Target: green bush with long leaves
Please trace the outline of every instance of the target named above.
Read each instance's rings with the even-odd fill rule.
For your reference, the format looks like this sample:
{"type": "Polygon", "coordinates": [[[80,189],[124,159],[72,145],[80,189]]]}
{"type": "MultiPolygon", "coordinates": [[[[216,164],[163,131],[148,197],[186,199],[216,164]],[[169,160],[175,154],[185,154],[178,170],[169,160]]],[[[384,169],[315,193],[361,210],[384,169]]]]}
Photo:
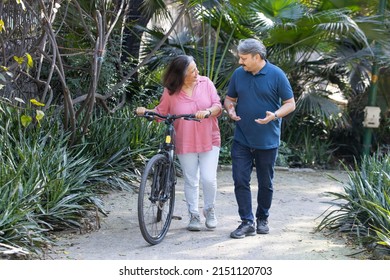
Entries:
{"type": "Polygon", "coordinates": [[[81,150],[73,149],[67,147],[68,136],[56,121],[42,125],[23,127],[20,121],[20,112],[13,108],[7,107],[1,110],[2,116],[0,123],[0,140],[2,144],[0,150],[0,243],[6,244],[29,251],[38,252],[45,244],[50,243],[49,238],[43,234],[48,231],[80,226],[79,222],[84,212],[92,208],[99,211],[103,209],[101,202],[94,191],[95,186],[90,180],[96,171],[93,158],[87,158],[82,155],[81,150]]]}
{"type": "Polygon", "coordinates": [[[372,156],[363,158],[359,166],[356,162],[353,171],[344,166],[348,173],[349,181],[345,183],[334,178],[344,185],[344,193],[329,192],[340,202],[335,205],[339,208],[329,211],[323,219],[318,227],[319,230],[328,229],[341,232],[346,232],[352,235],[360,243],[367,245],[375,244],[390,255],[390,155],[377,153],[372,156]]]}
{"type": "Polygon", "coordinates": [[[115,188],[131,190],[136,182],[141,171],[147,159],[158,149],[158,145],[161,141],[161,134],[164,126],[156,122],[149,122],[143,118],[136,117],[134,111],[130,106],[125,108],[111,115],[103,114],[94,116],[88,134],[83,137],[82,142],[80,146],[83,151],[84,156],[95,159],[95,169],[99,171],[99,175],[94,178],[95,181],[100,181],[102,185],[107,185],[115,188]]]}
{"type": "Polygon", "coordinates": [[[40,124],[31,124],[25,128],[21,123],[21,111],[14,107],[0,104],[0,140],[2,144],[0,150],[0,246],[11,246],[25,252],[41,253],[46,246],[53,242],[48,233],[52,231],[74,228],[82,229],[84,220],[88,213],[105,212],[104,205],[99,197],[111,188],[133,190],[146,160],[156,151],[161,140],[161,135],[164,125],[156,122],[149,122],[142,118],[136,118],[131,108],[126,108],[111,115],[95,114],[89,130],[77,145],[69,146],[69,135],[64,132],[63,128],[53,112],[47,111],[45,118],[40,124]]]}

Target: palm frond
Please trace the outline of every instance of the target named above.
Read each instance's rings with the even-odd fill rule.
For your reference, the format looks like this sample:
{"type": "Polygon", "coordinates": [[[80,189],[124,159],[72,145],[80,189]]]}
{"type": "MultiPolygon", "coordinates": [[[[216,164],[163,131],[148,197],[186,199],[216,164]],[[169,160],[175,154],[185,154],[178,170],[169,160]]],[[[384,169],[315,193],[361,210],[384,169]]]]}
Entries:
{"type": "Polygon", "coordinates": [[[296,106],[297,106],[296,113],[307,115],[313,115],[328,122],[332,124],[333,127],[343,127],[348,126],[349,121],[347,117],[343,114],[343,110],[333,101],[328,98],[329,93],[320,90],[310,89],[305,93],[298,98],[296,106]]]}

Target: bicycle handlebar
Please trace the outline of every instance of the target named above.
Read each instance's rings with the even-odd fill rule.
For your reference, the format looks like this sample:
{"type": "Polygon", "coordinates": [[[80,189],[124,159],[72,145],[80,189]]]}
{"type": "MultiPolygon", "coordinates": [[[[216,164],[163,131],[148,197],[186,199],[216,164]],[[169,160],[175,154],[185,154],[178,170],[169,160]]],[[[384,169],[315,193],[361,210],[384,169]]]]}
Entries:
{"type": "Polygon", "coordinates": [[[162,119],[169,120],[183,119],[188,120],[199,121],[201,120],[197,118],[196,119],[195,114],[186,114],[172,115],[168,114],[166,115],[162,115],[158,113],[150,111],[148,111],[143,114],[145,115],[140,115],[140,117],[150,118],[154,116],[155,116],[162,119]]]}

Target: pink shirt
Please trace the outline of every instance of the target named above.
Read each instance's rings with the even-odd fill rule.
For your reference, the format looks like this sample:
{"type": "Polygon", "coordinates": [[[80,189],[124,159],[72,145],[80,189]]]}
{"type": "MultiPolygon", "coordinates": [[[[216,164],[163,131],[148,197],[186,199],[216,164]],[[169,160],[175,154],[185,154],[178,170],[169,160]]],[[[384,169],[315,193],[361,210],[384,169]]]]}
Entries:
{"type": "MultiPolygon", "coordinates": [[[[200,110],[204,110],[216,106],[222,109],[220,98],[214,85],[208,77],[200,76],[193,90],[192,98],[188,96],[182,91],[169,96],[168,89],[164,89],[159,105],[156,106],[156,111],[161,114],[193,114],[200,110]]],[[[176,154],[193,153],[199,153],[209,151],[215,146],[220,147],[221,141],[217,117],[209,117],[211,118],[202,119],[201,122],[184,120],[180,119],[175,121],[174,125],[176,132],[175,142],[176,144],[176,154]]]]}

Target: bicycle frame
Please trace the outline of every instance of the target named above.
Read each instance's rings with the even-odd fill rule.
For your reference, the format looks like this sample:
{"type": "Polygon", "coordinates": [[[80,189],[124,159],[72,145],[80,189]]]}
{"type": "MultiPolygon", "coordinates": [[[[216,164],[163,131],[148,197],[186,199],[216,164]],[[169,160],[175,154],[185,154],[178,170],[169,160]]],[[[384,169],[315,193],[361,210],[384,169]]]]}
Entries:
{"type": "Polygon", "coordinates": [[[182,118],[188,120],[193,120],[200,121],[193,114],[177,115],[163,115],[153,112],[146,112],[143,116],[150,120],[156,118],[163,119],[166,126],[164,137],[164,141],[160,143],[158,151],[149,161],[146,166],[142,176],[140,187],[138,203],[138,216],[142,235],[146,241],[153,245],[160,243],[165,236],[169,228],[175,203],[175,187],[176,183],[175,162],[175,131],[173,123],[177,119],[182,118]]]}
{"type": "Polygon", "coordinates": [[[168,159],[168,164],[167,168],[168,170],[167,175],[165,179],[165,188],[163,191],[165,197],[169,197],[172,189],[172,186],[176,184],[176,180],[174,175],[173,177],[172,174],[174,174],[175,170],[175,141],[174,143],[175,130],[173,124],[173,120],[171,119],[166,119],[165,122],[167,126],[165,132],[165,140],[164,142],[160,144],[160,148],[158,153],[164,154],[168,159]]]}
{"type": "MultiPolygon", "coordinates": [[[[169,165],[168,166],[168,170],[167,174],[174,174],[175,170],[175,131],[173,123],[177,119],[181,118],[189,120],[197,120],[193,114],[175,115],[169,115],[164,116],[157,113],[151,112],[146,112],[144,116],[156,116],[163,119],[166,126],[164,137],[165,138],[164,142],[160,143],[160,145],[158,153],[162,154],[167,156],[169,165]]],[[[165,196],[169,196],[171,189],[172,184],[176,184],[176,180],[170,183],[170,180],[177,177],[170,176],[166,176],[166,184],[164,184],[167,188],[163,191],[165,194],[165,196]]]]}

